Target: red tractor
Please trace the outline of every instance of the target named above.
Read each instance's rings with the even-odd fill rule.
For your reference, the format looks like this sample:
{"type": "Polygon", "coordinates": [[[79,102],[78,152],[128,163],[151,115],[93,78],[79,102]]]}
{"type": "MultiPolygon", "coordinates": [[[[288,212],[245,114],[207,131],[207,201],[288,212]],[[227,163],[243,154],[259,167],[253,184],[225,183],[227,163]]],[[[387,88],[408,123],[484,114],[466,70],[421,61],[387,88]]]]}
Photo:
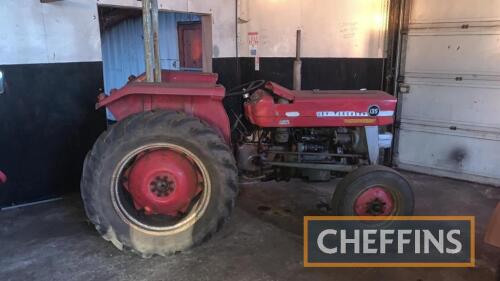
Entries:
{"type": "Polygon", "coordinates": [[[189,248],[206,240],[226,222],[233,208],[238,189],[239,179],[284,180],[296,177],[311,181],[327,181],[334,177],[344,177],[335,189],[331,204],[334,215],[378,216],[411,215],[413,210],[413,195],[409,182],[397,172],[389,168],[377,165],[380,147],[390,147],[392,134],[383,132],[381,126],[392,124],[396,101],[395,97],[380,91],[292,91],[272,82],[260,80],[244,84],[226,93],[225,88],[217,83],[217,74],[161,71],[161,83],[147,83],[144,76],[134,77],[121,89],[113,90],[108,97],[101,96],[96,107],[107,107],[118,121],[99,137],[85,161],[81,183],[81,191],[87,215],[102,236],[121,249],[129,249],[144,256],[169,254],[189,248]],[[242,101],[240,115],[230,109],[231,121],[223,104],[223,99],[237,97],[242,101]]]}

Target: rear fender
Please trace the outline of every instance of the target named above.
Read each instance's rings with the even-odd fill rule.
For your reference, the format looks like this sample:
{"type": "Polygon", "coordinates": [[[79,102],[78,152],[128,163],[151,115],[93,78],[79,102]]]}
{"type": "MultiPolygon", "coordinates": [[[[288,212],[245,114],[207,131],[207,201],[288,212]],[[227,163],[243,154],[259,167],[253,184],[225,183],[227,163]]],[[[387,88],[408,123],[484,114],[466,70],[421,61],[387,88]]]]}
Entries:
{"type": "Polygon", "coordinates": [[[224,87],[210,83],[190,83],[184,82],[166,83],[130,82],[121,89],[111,91],[111,95],[107,97],[101,95],[95,108],[107,107],[116,119],[119,121],[134,113],[156,110],[167,110],[182,111],[189,115],[194,116],[204,121],[214,128],[229,145],[230,143],[230,123],[222,102],[225,92],[224,87]]]}

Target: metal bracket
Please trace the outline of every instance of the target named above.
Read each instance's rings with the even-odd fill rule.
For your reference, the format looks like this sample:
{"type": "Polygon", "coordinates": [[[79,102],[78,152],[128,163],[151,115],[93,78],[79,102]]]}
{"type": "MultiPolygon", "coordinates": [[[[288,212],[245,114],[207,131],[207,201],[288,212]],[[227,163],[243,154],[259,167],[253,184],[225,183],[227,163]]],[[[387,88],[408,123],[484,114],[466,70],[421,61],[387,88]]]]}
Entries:
{"type": "Polygon", "coordinates": [[[405,83],[399,83],[399,93],[404,94],[409,94],[410,92],[410,85],[405,83]]]}
{"type": "Polygon", "coordinates": [[[379,153],[379,133],[378,126],[365,126],[364,129],[365,129],[366,141],[368,150],[368,154],[370,162],[370,164],[374,165],[378,163],[379,153]]]}

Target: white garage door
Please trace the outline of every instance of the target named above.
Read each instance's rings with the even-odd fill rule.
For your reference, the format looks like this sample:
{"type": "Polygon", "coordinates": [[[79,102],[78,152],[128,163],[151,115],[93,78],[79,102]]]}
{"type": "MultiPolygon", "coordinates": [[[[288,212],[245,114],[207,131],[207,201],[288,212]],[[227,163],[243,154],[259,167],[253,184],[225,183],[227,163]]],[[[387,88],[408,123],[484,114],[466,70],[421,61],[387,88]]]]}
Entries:
{"type": "Polygon", "coordinates": [[[401,168],[414,171],[500,185],[500,0],[411,0],[410,4],[408,32],[406,38],[406,51],[402,58],[402,73],[405,82],[409,87],[409,93],[401,95],[401,123],[395,158],[397,165],[401,168]]]}

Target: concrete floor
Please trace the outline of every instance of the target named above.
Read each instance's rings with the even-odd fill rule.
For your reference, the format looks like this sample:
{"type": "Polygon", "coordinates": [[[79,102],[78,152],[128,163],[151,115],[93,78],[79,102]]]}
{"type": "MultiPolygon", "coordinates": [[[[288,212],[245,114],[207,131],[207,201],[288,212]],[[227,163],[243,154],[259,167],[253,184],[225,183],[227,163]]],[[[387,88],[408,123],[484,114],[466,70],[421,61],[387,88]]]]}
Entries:
{"type": "Polygon", "coordinates": [[[263,183],[242,185],[237,207],[231,220],[220,233],[206,243],[192,250],[168,257],[154,257],[150,259],[142,259],[135,255],[120,252],[113,246],[99,237],[93,227],[87,223],[78,194],[70,196],[61,201],[0,212],[0,280],[253,280],[405,280],[420,281],[443,280],[500,280],[497,272],[500,268],[500,249],[484,244],[482,240],[489,215],[500,198],[500,189],[482,185],[417,174],[405,173],[413,184],[416,196],[416,215],[475,215],[477,222],[477,268],[457,268],[302,268],[302,216],[327,214],[326,204],[332,193],[334,184],[310,184],[298,180],[287,183],[263,183]]]}

